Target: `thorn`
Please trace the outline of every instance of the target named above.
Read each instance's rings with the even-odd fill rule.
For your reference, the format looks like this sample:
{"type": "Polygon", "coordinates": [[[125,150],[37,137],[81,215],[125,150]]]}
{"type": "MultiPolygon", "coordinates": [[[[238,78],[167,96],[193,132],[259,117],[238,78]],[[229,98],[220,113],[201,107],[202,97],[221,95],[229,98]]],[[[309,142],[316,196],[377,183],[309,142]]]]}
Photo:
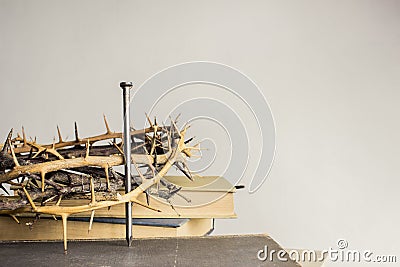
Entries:
{"type": "Polygon", "coordinates": [[[183,127],[183,130],[179,132],[179,134],[181,138],[185,135],[187,130],[192,126],[187,124],[183,127]]]}
{"type": "Polygon", "coordinates": [[[37,149],[39,150],[32,156],[32,159],[35,158],[43,152],[44,152],[48,149],[41,147],[37,149]]]}
{"type": "Polygon", "coordinates": [[[150,205],[150,197],[148,193],[146,191],[145,193],[147,205],[150,205]]]}
{"type": "Polygon", "coordinates": [[[52,215],[52,216],[55,221],[59,221],[58,220],[55,215],[52,215]]]}
{"type": "Polygon", "coordinates": [[[88,158],[89,157],[89,153],[90,145],[89,139],[87,139],[86,150],[85,158],[88,158]]]}
{"type": "Polygon", "coordinates": [[[178,187],[174,185],[173,185],[172,189],[170,186],[166,187],[170,190],[169,193],[170,195],[171,193],[171,197],[172,196],[179,192],[182,188],[183,187],[178,187]]]}
{"type": "Polygon", "coordinates": [[[177,123],[179,118],[180,118],[181,114],[180,112],[175,119],[175,123],[177,123]]]}
{"type": "Polygon", "coordinates": [[[171,117],[170,118],[171,122],[177,133],[178,133],[181,138],[182,136],[179,129],[176,124],[177,123],[173,121],[171,117]]]}
{"type": "Polygon", "coordinates": [[[122,149],[114,142],[111,144],[114,145],[120,153],[124,156],[124,153],[122,149]]]}
{"type": "MultiPolygon", "coordinates": [[[[46,203],[51,201],[55,199],[57,196],[58,195],[55,195],[49,198],[44,201],[43,200],[43,204],[47,204],[46,203]]],[[[36,181],[35,179],[34,181],[36,181]]]]}
{"type": "Polygon", "coordinates": [[[22,186],[22,188],[31,206],[34,211],[38,210],[37,209],[37,208],[29,194],[26,189],[25,186],[22,186]]]}
{"type": "Polygon", "coordinates": [[[38,186],[36,179],[29,179],[28,182],[28,184],[36,188],[39,188],[39,184],[38,186]]]}
{"type": "Polygon", "coordinates": [[[188,178],[193,181],[193,178],[191,173],[185,161],[179,162],[177,161],[176,163],[175,161],[175,166],[188,178]],[[180,163],[183,165],[181,167],[179,164],[180,163]]]}
{"type": "Polygon", "coordinates": [[[157,129],[158,128],[154,127],[154,132],[151,142],[150,156],[151,154],[152,156],[155,149],[156,141],[156,135],[157,129]]]}
{"type": "Polygon", "coordinates": [[[63,233],[64,249],[64,254],[67,254],[67,216],[66,214],[62,214],[61,217],[62,217],[63,229],[63,233]]]}
{"type": "Polygon", "coordinates": [[[16,216],[11,214],[10,215],[14,220],[17,224],[20,224],[20,222],[16,216]]]}
{"type": "Polygon", "coordinates": [[[195,137],[191,137],[191,138],[185,141],[184,140],[184,144],[186,144],[192,141],[195,137]]]}
{"type": "Polygon", "coordinates": [[[108,166],[107,166],[104,168],[106,177],[107,189],[108,191],[110,188],[110,184],[109,177],[108,166]]]}
{"type": "Polygon", "coordinates": [[[55,156],[59,159],[63,160],[64,159],[61,154],[59,154],[55,148],[55,141],[53,138],[53,143],[52,148],[46,148],[40,145],[33,143],[34,144],[30,144],[30,146],[36,148],[38,150],[32,158],[34,158],[41,154],[41,153],[46,152],[47,152],[55,156]]]}
{"type": "Polygon", "coordinates": [[[106,129],[107,133],[106,131],[107,134],[111,133],[111,131],[109,127],[109,125],[107,121],[107,119],[104,113],[103,116],[103,117],[106,129]]]}
{"type": "Polygon", "coordinates": [[[23,141],[24,147],[27,143],[27,141],[25,131],[23,125],[22,128],[23,141]]]}
{"type": "Polygon", "coordinates": [[[11,143],[11,142],[10,138],[8,141],[12,156],[15,166],[20,166],[20,165],[15,155],[13,147],[11,143]]]}
{"type": "Polygon", "coordinates": [[[59,126],[57,124],[57,131],[59,140],[58,143],[63,143],[63,139],[61,134],[59,126]]]}
{"type": "MultiPolygon", "coordinates": [[[[206,140],[204,139],[198,142],[194,145],[193,144],[193,148],[199,147],[200,145],[201,144],[206,140]]],[[[204,150],[205,150],[205,149],[204,148],[204,150]]],[[[208,150],[208,149],[207,148],[207,150],[208,150]]]]}
{"type": "Polygon", "coordinates": [[[146,204],[139,201],[140,200],[135,199],[130,201],[139,205],[152,210],[157,212],[161,212],[161,210],[157,209],[146,204]]]}
{"type": "Polygon", "coordinates": [[[192,125],[187,122],[187,124],[186,122],[183,128],[189,129],[189,127],[190,129],[192,125]]]}
{"type": "Polygon", "coordinates": [[[191,203],[191,199],[190,199],[186,197],[182,194],[181,194],[178,192],[175,194],[179,196],[187,202],[187,203],[191,203]]]}
{"type": "Polygon", "coordinates": [[[141,177],[143,183],[145,180],[145,178],[141,172],[137,164],[136,165],[136,161],[135,163],[132,157],[132,162],[139,176],[141,177]]]}
{"type": "Polygon", "coordinates": [[[33,154],[33,147],[31,147],[30,150],[29,154],[29,158],[32,158],[33,154]]]}
{"type": "Polygon", "coordinates": [[[94,177],[90,176],[90,181],[91,197],[91,205],[95,205],[96,202],[95,195],[94,185],[93,178],[94,177]]]}
{"type": "Polygon", "coordinates": [[[76,142],[80,142],[79,141],[78,129],[77,122],[74,123],[75,131],[75,138],[76,142]]]}
{"type": "Polygon", "coordinates": [[[58,200],[56,204],[56,206],[59,206],[61,202],[62,198],[62,195],[61,195],[58,200]]]}
{"type": "Polygon", "coordinates": [[[95,210],[92,210],[91,213],[89,224],[88,233],[91,231],[94,218],[95,212],[95,210]]]}
{"type": "Polygon", "coordinates": [[[153,127],[153,125],[150,118],[146,112],[145,115],[150,125],[150,127],[153,127]]]}
{"type": "Polygon", "coordinates": [[[172,203],[168,198],[167,201],[170,205],[171,207],[179,217],[181,216],[177,211],[172,203]]]}
{"type": "Polygon", "coordinates": [[[42,171],[41,174],[41,186],[42,192],[44,192],[45,182],[45,172],[42,171]]]}
{"type": "Polygon", "coordinates": [[[5,155],[6,154],[7,154],[9,146],[10,146],[10,143],[13,131],[13,128],[12,128],[9,133],[7,137],[4,145],[2,149],[1,154],[5,155]]]}

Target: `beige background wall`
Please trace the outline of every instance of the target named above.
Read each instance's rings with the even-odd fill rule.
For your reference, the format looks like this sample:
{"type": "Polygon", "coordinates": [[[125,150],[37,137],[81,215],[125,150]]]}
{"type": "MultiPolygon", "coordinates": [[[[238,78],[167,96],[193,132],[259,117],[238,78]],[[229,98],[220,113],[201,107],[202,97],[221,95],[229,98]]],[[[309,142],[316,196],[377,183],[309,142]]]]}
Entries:
{"type": "Polygon", "coordinates": [[[79,121],[81,136],[96,134],[103,130],[101,114],[107,114],[112,127],[117,130],[122,129],[119,81],[129,79],[139,85],[157,71],[172,65],[193,60],[205,60],[223,63],[241,70],[256,82],[268,100],[275,118],[277,134],[276,159],[268,180],[256,194],[251,195],[244,191],[237,194],[237,221],[218,221],[216,230],[217,234],[267,232],[285,246],[322,249],[335,246],[337,238],[345,238],[352,249],[369,249],[382,254],[399,254],[400,240],[399,190],[400,112],[400,1],[198,1],[10,1],[0,0],[0,110],[1,118],[0,137],[4,138],[11,127],[19,129],[23,124],[29,135],[38,136],[40,142],[51,142],[58,123],[66,136],[72,137],[74,120],[79,121]]]}

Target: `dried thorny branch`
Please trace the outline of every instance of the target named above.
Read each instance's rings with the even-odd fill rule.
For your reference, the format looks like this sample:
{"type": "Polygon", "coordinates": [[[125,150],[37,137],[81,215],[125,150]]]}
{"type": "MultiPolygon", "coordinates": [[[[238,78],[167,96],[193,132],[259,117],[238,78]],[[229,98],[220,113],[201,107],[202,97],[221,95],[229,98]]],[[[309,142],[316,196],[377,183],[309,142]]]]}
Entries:
{"type": "Polygon", "coordinates": [[[63,223],[65,252],[67,248],[67,219],[70,215],[87,211],[91,211],[90,230],[96,209],[132,202],[154,210],[148,203],[143,203],[138,200],[139,195],[143,193],[156,195],[169,201],[172,196],[179,193],[181,188],[169,182],[163,178],[172,166],[176,166],[183,174],[192,179],[191,173],[186,163],[186,158],[191,156],[193,150],[199,150],[196,146],[191,147],[187,146],[191,139],[185,141],[187,126],[183,130],[179,130],[175,121],[171,120],[171,126],[159,126],[156,121],[152,122],[148,117],[150,127],[140,130],[131,130],[132,154],[132,162],[137,172],[131,179],[133,190],[126,194],[120,194],[125,182],[124,176],[112,168],[124,164],[122,133],[112,132],[105,117],[104,118],[106,133],[86,138],[79,137],[77,124],[75,122],[75,140],[65,142],[57,126],[58,141],[51,144],[39,144],[34,140],[27,141],[25,130],[22,128],[22,138],[19,134],[13,139],[13,130],[10,131],[0,151],[0,187],[5,193],[9,194],[5,186],[6,183],[14,190],[16,196],[0,196],[0,214],[8,214],[18,221],[15,215],[28,212],[35,214],[47,214],[55,216],[61,216],[63,223]],[[63,206],[59,203],[65,199],[88,199],[88,204],[76,206],[63,206]],[[108,145],[101,144],[97,145],[98,141],[108,141],[108,145]]]}

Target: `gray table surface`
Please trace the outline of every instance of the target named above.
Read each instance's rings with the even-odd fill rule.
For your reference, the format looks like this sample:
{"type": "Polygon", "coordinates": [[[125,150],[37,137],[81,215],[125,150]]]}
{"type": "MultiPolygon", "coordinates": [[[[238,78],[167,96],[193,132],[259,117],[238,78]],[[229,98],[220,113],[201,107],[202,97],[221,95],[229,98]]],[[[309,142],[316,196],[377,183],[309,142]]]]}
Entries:
{"type": "Polygon", "coordinates": [[[0,243],[0,266],[288,266],[300,266],[291,260],[285,262],[269,261],[271,260],[261,261],[257,258],[257,252],[266,245],[271,249],[279,250],[280,246],[271,238],[266,235],[240,235],[236,236],[216,236],[181,238],[141,239],[134,239],[132,247],[127,247],[125,241],[72,241],[68,243],[68,254],[64,255],[62,242],[26,242],[0,243]]]}

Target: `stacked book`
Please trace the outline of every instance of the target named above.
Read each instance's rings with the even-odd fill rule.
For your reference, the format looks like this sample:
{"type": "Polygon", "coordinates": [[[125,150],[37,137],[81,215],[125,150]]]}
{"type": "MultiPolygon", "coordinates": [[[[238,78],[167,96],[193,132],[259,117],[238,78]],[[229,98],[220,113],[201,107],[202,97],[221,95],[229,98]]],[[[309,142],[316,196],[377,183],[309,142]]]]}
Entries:
{"type": "MultiPolygon", "coordinates": [[[[194,177],[194,181],[190,181],[186,177],[176,176],[164,177],[169,181],[183,188],[168,201],[154,196],[149,197],[149,205],[159,211],[152,210],[139,205],[133,204],[133,237],[138,238],[191,236],[203,236],[208,234],[214,229],[214,220],[224,218],[235,218],[233,195],[235,187],[222,177],[212,176],[194,177]]],[[[112,206],[114,207],[96,210],[95,216],[91,230],[89,231],[90,212],[77,214],[68,218],[68,240],[97,239],[125,239],[125,205],[112,206]]],[[[62,222],[51,217],[41,216],[40,219],[28,216],[22,213],[17,215],[18,223],[9,216],[5,215],[0,216],[0,240],[6,241],[17,240],[35,241],[40,240],[63,240],[62,222]]],[[[70,199],[61,201],[61,206],[72,206],[86,204],[88,200],[70,199]]],[[[147,201],[144,193],[140,201],[144,203],[147,201]]]]}

